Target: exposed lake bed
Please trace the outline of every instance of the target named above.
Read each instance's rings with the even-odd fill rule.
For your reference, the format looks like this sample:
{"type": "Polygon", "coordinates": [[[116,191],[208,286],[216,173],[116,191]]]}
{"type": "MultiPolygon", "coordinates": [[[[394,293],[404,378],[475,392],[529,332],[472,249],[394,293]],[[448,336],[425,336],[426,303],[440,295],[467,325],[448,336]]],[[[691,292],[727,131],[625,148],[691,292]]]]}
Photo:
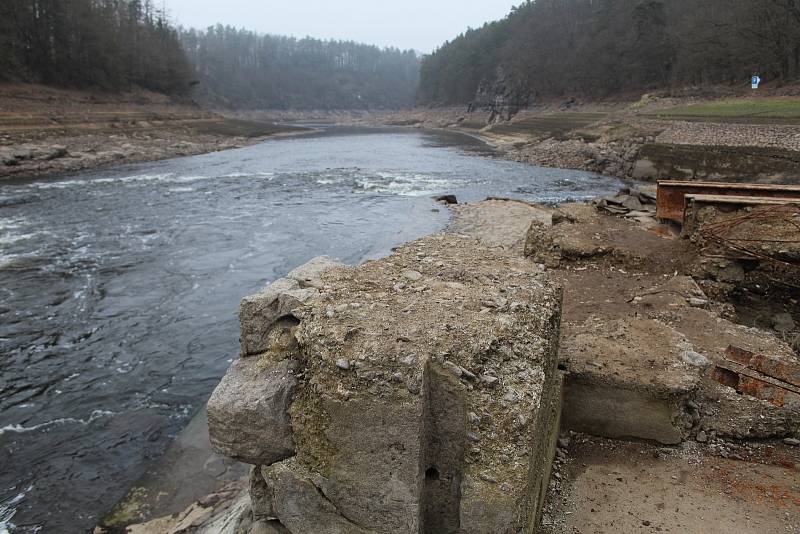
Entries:
{"type": "Polygon", "coordinates": [[[587,199],[619,189],[619,180],[581,172],[541,168],[469,154],[487,150],[478,140],[453,134],[344,128],[292,139],[271,141],[243,149],[46,180],[5,182],[2,189],[2,309],[3,395],[0,406],[0,441],[5,450],[1,498],[7,519],[17,525],[56,531],[92,527],[143,473],[146,464],[159,457],[203,402],[236,353],[236,309],[239,299],[312,257],[325,253],[350,264],[387,254],[393,246],[440,229],[449,221],[447,211],[430,200],[432,195],[450,192],[467,201],[498,195],[542,202],[587,199]]]}

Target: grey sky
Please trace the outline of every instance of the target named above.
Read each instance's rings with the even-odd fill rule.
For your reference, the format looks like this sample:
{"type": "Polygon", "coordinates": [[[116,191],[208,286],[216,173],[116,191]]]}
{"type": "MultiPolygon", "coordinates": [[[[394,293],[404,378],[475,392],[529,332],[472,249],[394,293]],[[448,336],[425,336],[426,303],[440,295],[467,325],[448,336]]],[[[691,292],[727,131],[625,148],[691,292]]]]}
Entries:
{"type": "Polygon", "coordinates": [[[301,37],[310,36],[321,38],[350,39],[365,43],[414,49],[424,52],[430,52],[445,41],[458,35],[469,27],[478,27],[486,22],[504,17],[514,5],[518,5],[523,0],[243,0],[163,0],[175,20],[184,26],[203,28],[218,22],[268,33],[301,37]]]}

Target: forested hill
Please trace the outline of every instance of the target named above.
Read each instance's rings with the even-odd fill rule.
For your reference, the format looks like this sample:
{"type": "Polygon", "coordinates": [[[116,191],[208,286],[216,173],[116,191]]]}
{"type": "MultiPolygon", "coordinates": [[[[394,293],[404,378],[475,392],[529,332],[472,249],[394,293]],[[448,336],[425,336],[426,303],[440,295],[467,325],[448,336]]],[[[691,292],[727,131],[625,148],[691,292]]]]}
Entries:
{"type": "Polygon", "coordinates": [[[189,89],[192,71],[178,40],[176,31],[169,23],[164,13],[154,8],[151,0],[0,0],[0,80],[16,82],[31,82],[63,87],[98,88],[115,91],[138,87],[169,94],[184,93],[189,89]]]}
{"type": "Polygon", "coordinates": [[[191,30],[181,31],[181,41],[195,68],[195,75],[198,82],[195,97],[205,104],[220,107],[246,109],[394,109],[414,106],[419,77],[419,59],[415,52],[340,41],[325,41],[309,38],[299,39],[261,34],[225,26],[215,26],[202,31],[191,30]]]}
{"type": "Polygon", "coordinates": [[[566,95],[595,97],[613,95],[621,92],[678,86],[717,84],[747,84],[751,74],[757,73],[767,81],[797,79],[800,75],[800,0],[538,0],[521,4],[505,19],[465,33],[423,59],[418,103],[429,105],[465,104],[492,94],[523,101],[533,98],[566,95]]]}

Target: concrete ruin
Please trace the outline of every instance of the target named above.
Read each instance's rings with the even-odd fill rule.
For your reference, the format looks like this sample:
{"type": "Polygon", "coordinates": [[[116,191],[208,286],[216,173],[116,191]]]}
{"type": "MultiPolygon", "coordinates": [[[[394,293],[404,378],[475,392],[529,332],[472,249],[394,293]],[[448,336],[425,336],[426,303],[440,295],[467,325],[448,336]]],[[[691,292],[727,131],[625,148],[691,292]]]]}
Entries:
{"type": "Polygon", "coordinates": [[[622,219],[602,215],[591,205],[566,203],[553,212],[551,223],[533,221],[525,242],[525,255],[545,265],[567,290],[560,354],[565,374],[563,428],[614,439],[641,439],[674,446],[689,439],[704,442],[711,437],[738,439],[780,439],[800,433],[800,390],[795,374],[800,367],[794,348],[775,334],[733,322],[731,308],[709,298],[697,281],[709,287],[709,280],[678,274],[679,270],[694,271],[707,260],[692,250],[689,240],[666,239],[622,219]],[[754,359],[764,363],[759,368],[749,362],[754,359]]]}
{"type": "Polygon", "coordinates": [[[241,302],[241,358],[235,361],[207,404],[211,442],[218,452],[253,465],[247,520],[230,532],[310,534],[423,533],[537,533],[560,424],[562,379],[557,367],[562,291],[532,262],[480,244],[475,238],[456,235],[435,235],[403,246],[391,256],[350,269],[324,258],[316,259],[241,302]]]}

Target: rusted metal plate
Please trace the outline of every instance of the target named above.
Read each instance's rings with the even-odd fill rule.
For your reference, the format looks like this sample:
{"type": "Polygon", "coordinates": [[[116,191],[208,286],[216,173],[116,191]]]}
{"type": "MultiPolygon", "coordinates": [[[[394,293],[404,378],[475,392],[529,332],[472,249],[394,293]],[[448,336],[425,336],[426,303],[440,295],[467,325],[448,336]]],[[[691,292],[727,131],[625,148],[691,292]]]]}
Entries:
{"type": "Polygon", "coordinates": [[[787,363],[765,355],[757,354],[735,346],[729,346],[726,352],[726,358],[743,366],[756,371],[785,383],[795,386],[800,387],[800,364],[787,363]]]}
{"type": "Polygon", "coordinates": [[[657,218],[664,220],[671,220],[679,223],[683,221],[686,204],[685,196],[693,194],[698,195],[759,197],[772,197],[792,199],[800,199],[800,186],[796,185],[707,182],[667,181],[659,181],[657,192],[657,218]]]}

